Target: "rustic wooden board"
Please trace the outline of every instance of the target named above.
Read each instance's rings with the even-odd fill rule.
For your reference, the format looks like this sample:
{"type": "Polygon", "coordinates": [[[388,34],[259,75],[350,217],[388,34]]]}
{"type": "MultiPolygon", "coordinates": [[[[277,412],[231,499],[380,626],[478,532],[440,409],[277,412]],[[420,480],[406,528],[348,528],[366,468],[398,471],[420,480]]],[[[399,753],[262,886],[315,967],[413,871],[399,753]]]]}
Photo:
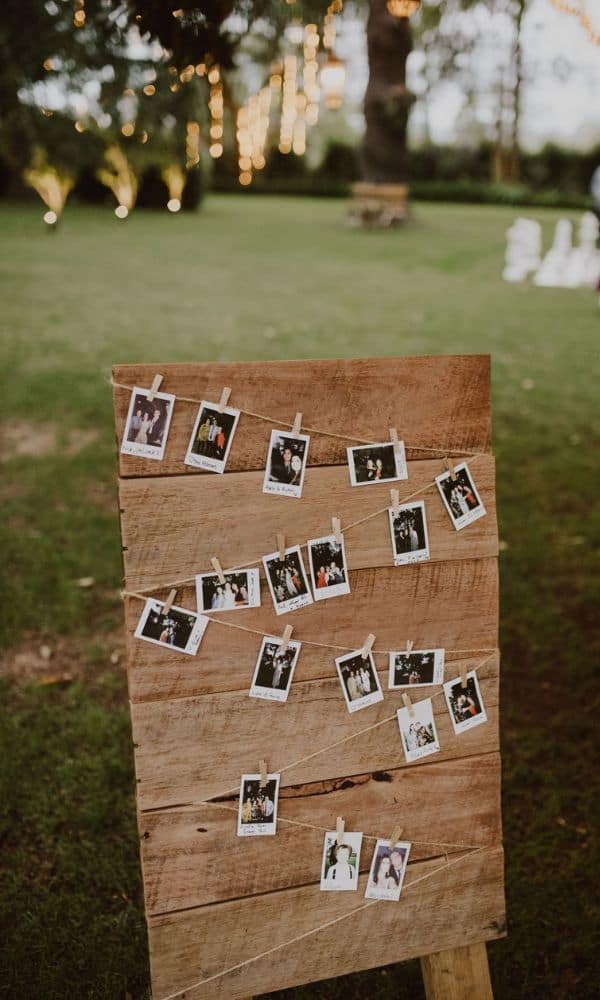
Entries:
{"type": "MultiPolygon", "coordinates": [[[[150,387],[156,371],[165,376],[160,390],[200,400],[218,401],[224,384],[232,387],[231,405],[276,419],[273,425],[243,414],[228,461],[228,472],[264,469],[270,432],[273,427],[291,425],[297,409],[303,412],[306,425],[375,442],[389,440],[389,428],[394,425],[408,445],[429,446],[453,454],[462,451],[489,451],[491,438],[489,356],[444,356],[436,357],[392,358],[194,364],[118,365],[113,368],[114,381],[130,386],[150,387]]],[[[118,454],[120,475],[148,477],[182,473],[212,477],[183,465],[197,410],[196,404],[180,401],[176,403],[164,459],[161,463],[118,454]]],[[[344,464],[351,441],[312,435],[309,452],[309,465],[344,464]]],[[[130,398],[130,391],[114,388],[117,439],[120,443],[130,398]]]]}
{"type": "MultiPolygon", "coordinates": [[[[350,486],[347,466],[312,469],[306,476],[302,500],[262,493],[263,474],[255,472],[205,477],[174,477],[146,480],[124,480],[119,490],[125,570],[129,587],[147,586],[212,571],[210,559],[217,554],[223,568],[259,563],[262,556],[276,549],[275,530],[292,523],[286,538],[287,545],[304,544],[307,540],[331,533],[331,516],[341,516],[342,526],[361,520],[390,504],[389,485],[381,484],[360,488],[350,486]],[[252,533],[239,512],[253,509],[252,533]],[[140,520],[139,510],[152,510],[152,517],[140,520]]],[[[498,550],[494,488],[494,459],[484,454],[470,464],[477,487],[488,514],[461,532],[449,531],[449,517],[440,500],[437,486],[415,497],[425,502],[431,560],[436,562],[495,556],[498,550]]],[[[394,566],[388,515],[386,511],[349,530],[345,536],[346,552],[350,569],[394,566]]],[[[416,493],[434,481],[440,470],[440,461],[409,462],[409,481],[398,483],[400,498],[416,493]]]]}
{"type": "Polygon", "coordinates": [[[403,895],[399,904],[379,902],[289,947],[284,943],[364,904],[365,875],[361,876],[357,893],[320,893],[316,885],[269,893],[220,904],[149,919],[151,965],[155,1000],[185,988],[185,1000],[236,1000],[269,991],[362,969],[403,961],[436,950],[502,937],[506,931],[503,889],[503,853],[500,846],[475,853],[444,871],[437,871],[443,863],[437,859],[409,865],[403,895]],[[280,945],[276,952],[195,990],[190,985],[280,945]],[[434,874],[409,891],[411,880],[434,874]]]}
{"type": "Polygon", "coordinates": [[[412,840],[411,861],[457,852],[452,844],[492,845],[500,840],[500,761],[497,752],[439,763],[432,757],[425,784],[420,770],[402,769],[379,771],[281,788],[277,837],[273,838],[267,867],[263,864],[264,845],[259,838],[252,838],[242,852],[236,837],[237,800],[229,799],[220,806],[181,807],[142,815],[141,841],[147,913],[155,914],[317,882],[314,861],[322,849],[324,831],[335,828],[336,816],[344,815],[348,828],[361,830],[365,834],[360,869],[367,872],[375,843],[366,837],[387,837],[398,821],[410,816],[411,827],[404,832],[412,840]],[[468,815],[464,809],[465,794],[474,805],[468,815]],[[222,857],[235,857],[235,864],[223,867],[222,857]],[[312,827],[294,825],[294,820],[300,823],[310,822],[312,827]],[[291,872],[289,864],[290,856],[295,860],[291,872]]]}
{"type": "MultiPolygon", "coordinates": [[[[387,515],[381,514],[346,534],[352,594],[277,618],[263,580],[261,608],[215,616],[195,658],[133,639],[142,604],[135,596],[125,602],[139,826],[155,1000],[185,989],[186,998],[242,997],[493,938],[504,934],[498,722],[499,659],[495,653],[478,672],[489,723],[455,737],[442,695],[433,700],[441,752],[414,764],[405,763],[395,716],[402,692],[387,690],[387,648],[444,646],[448,651],[446,678],[457,675],[462,663],[473,669],[498,642],[497,535],[493,457],[484,453],[473,460],[472,472],[489,515],[456,533],[434,488],[418,494],[427,507],[431,561],[414,566],[392,566],[387,515]],[[361,906],[373,842],[364,840],[358,893],[320,893],[318,886],[324,828],[334,828],[337,814],[346,815],[348,828],[386,837],[398,820],[414,844],[402,902],[375,904],[221,978],[219,972],[361,906]],[[262,756],[282,776],[277,837],[239,839],[234,835],[239,774],[256,769],[262,756]],[[287,704],[250,700],[248,691],[262,634],[280,634],[288,620],[303,646],[287,704]],[[368,632],[376,633],[375,655],[385,701],[352,715],[347,712],[335,671],[334,656],[362,645],[368,632]],[[431,872],[431,877],[408,891],[409,881],[431,872]],[[189,989],[196,979],[217,976],[206,986],[189,989]],[[481,846],[481,851],[462,858],[465,844],[481,846]],[[224,795],[219,808],[204,800],[224,795]],[[336,646],[338,650],[310,645],[310,640],[336,646]]],[[[345,447],[355,442],[311,434],[309,469],[301,501],[262,495],[262,480],[271,423],[242,415],[225,476],[189,470],[182,464],[197,407],[178,400],[163,463],[120,456],[120,497],[126,589],[166,597],[166,584],[210,569],[210,556],[217,555],[224,567],[249,564],[275,548],[275,533],[283,529],[289,545],[328,533],[334,514],[347,524],[389,504],[389,486],[349,487],[345,447]]],[[[117,366],[113,378],[129,385],[149,386],[156,371],[164,375],[163,391],[215,401],[224,385],[233,386],[231,404],[289,422],[302,409],[306,425],[374,440],[386,440],[393,425],[409,445],[425,445],[458,459],[462,450],[487,453],[490,447],[488,357],[453,357],[215,365],[117,366]]],[[[402,498],[427,485],[443,468],[435,454],[409,450],[409,481],[397,484],[402,498]]],[[[115,389],[115,411],[119,440],[131,394],[115,389]]],[[[176,603],[195,609],[194,587],[180,586],[176,603]]],[[[423,688],[410,691],[414,702],[440,689],[423,688]]]]}
{"type": "MultiPolygon", "coordinates": [[[[294,678],[299,681],[333,676],[334,657],[347,649],[360,648],[368,632],[376,633],[375,660],[384,673],[388,658],[377,649],[404,648],[410,638],[418,649],[445,645],[447,649],[494,649],[497,643],[497,559],[482,559],[351,572],[352,593],[334,601],[335,617],[329,601],[319,602],[277,620],[263,580],[263,605],[256,609],[215,615],[196,657],[183,656],[168,649],[131,639],[128,652],[130,697],[135,701],[157,700],[230,690],[248,691],[262,637],[226,626],[226,621],[263,632],[281,634],[286,620],[293,624],[295,638],[318,641],[341,646],[339,653],[303,643],[294,678]]],[[[140,614],[140,601],[132,598],[126,602],[127,635],[132,636],[140,614]]],[[[186,587],[179,597],[184,607],[195,608],[195,591],[186,587]]]]}
{"type": "MultiPolygon", "coordinates": [[[[200,802],[238,786],[240,773],[251,773],[264,756],[271,771],[278,771],[300,759],[392,716],[402,704],[401,691],[386,691],[383,701],[351,715],[345,707],[337,675],[329,679],[294,683],[286,705],[249,698],[246,692],[231,692],[158,702],[134,703],[131,707],[139,806],[143,810],[200,802]]],[[[281,774],[281,786],[362,773],[369,767],[376,770],[416,766],[405,762],[396,719],[392,720],[281,774]]],[[[469,756],[498,749],[498,664],[490,661],[479,674],[481,691],[490,724],[479,726],[455,737],[443,696],[432,700],[441,748],[435,760],[469,756]]],[[[414,703],[425,696],[423,688],[411,692],[414,703]]],[[[426,758],[428,767],[434,757],[426,758]]]]}

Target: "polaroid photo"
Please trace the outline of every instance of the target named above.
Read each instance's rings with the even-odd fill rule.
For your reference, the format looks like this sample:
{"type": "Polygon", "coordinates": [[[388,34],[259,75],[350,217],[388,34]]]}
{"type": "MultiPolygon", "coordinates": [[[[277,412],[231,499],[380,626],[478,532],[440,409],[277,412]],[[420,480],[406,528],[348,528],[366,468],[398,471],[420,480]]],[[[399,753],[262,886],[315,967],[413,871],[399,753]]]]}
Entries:
{"type": "Polygon", "coordinates": [[[261,774],[242,774],[239,801],[237,836],[256,836],[275,835],[276,831],[277,813],[280,774],[267,774],[267,783],[261,787],[261,774]]]}
{"type": "Polygon", "coordinates": [[[186,465],[218,473],[224,472],[235,432],[241,412],[234,408],[224,407],[221,411],[217,404],[202,401],[200,405],[184,461],[186,465]]]}
{"type": "Polygon", "coordinates": [[[164,647],[191,655],[196,654],[204,634],[209,623],[209,619],[204,616],[180,607],[172,606],[167,614],[163,614],[164,602],[147,599],[135,632],[135,637],[164,647]]]}
{"type": "Polygon", "coordinates": [[[263,563],[268,584],[276,613],[279,615],[294,611],[300,608],[313,603],[301,551],[299,545],[285,549],[285,560],[280,560],[279,553],[275,552],[263,557],[263,563]]]}
{"type": "Polygon", "coordinates": [[[307,462],[310,437],[302,434],[296,435],[286,431],[272,430],[263,486],[263,493],[275,494],[299,498],[301,496],[307,462]]]}
{"type": "Polygon", "coordinates": [[[195,579],[198,611],[207,613],[251,608],[260,606],[260,576],[258,568],[231,572],[224,572],[225,583],[221,583],[217,574],[213,573],[196,575],[195,579]]]}
{"type": "Polygon", "coordinates": [[[307,544],[312,585],[315,601],[350,594],[349,577],[343,535],[339,543],[333,534],[320,538],[309,540],[307,544]]]}
{"type": "Polygon", "coordinates": [[[167,438],[176,397],[172,394],[157,392],[151,403],[147,397],[150,390],[134,387],[132,391],[120,453],[157,460],[163,460],[167,438]]]}
{"type": "Polygon", "coordinates": [[[467,673],[467,687],[463,688],[461,678],[456,678],[444,683],[444,692],[449,713],[452,721],[455,734],[460,734],[483,723],[488,722],[475,670],[467,673]]]}
{"type": "Polygon", "coordinates": [[[281,654],[280,649],[282,642],[281,638],[265,636],[262,641],[249,694],[252,697],[268,700],[283,702],[287,701],[293,675],[301,648],[301,643],[290,640],[286,651],[281,654]]]}
{"type": "Polygon", "coordinates": [[[333,831],[325,834],[321,873],[320,890],[325,891],[349,891],[356,890],[358,886],[360,854],[363,834],[359,832],[345,832],[341,843],[338,843],[337,832],[333,831]]]}
{"type": "Polygon", "coordinates": [[[402,739],[406,760],[412,762],[439,751],[440,747],[434,720],[432,699],[426,699],[412,704],[412,718],[409,713],[409,709],[404,707],[397,710],[398,723],[402,739]]]}
{"type": "Polygon", "coordinates": [[[400,897],[401,892],[411,846],[410,842],[397,842],[392,844],[389,840],[378,839],[374,851],[364,898],[398,901],[400,897]]]}
{"type": "Polygon", "coordinates": [[[430,559],[427,527],[424,501],[415,501],[401,505],[395,512],[390,506],[388,510],[394,560],[394,565],[398,566],[425,561],[430,559]]]}
{"type": "Polygon", "coordinates": [[[472,479],[466,461],[456,466],[454,470],[457,479],[452,480],[451,473],[446,472],[436,477],[436,483],[443,501],[456,530],[459,530],[484,516],[486,511],[472,479]]]}
{"type": "Polygon", "coordinates": [[[393,689],[406,687],[419,686],[439,685],[443,682],[445,653],[443,648],[434,649],[403,651],[390,651],[389,656],[389,671],[388,688],[393,689]]]}
{"type": "Polygon", "coordinates": [[[336,659],[336,666],[342,689],[348,710],[351,713],[383,700],[383,695],[373,657],[371,652],[364,660],[361,649],[345,655],[336,659]]]}
{"type": "Polygon", "coordinates": [[[351,447],[347,448],[347,454],[351,485],[360,486],[379,482],[385,483],[408,479],[404,442],[400,441],[397,449],[392,441],[371,445],[351,447]]]}

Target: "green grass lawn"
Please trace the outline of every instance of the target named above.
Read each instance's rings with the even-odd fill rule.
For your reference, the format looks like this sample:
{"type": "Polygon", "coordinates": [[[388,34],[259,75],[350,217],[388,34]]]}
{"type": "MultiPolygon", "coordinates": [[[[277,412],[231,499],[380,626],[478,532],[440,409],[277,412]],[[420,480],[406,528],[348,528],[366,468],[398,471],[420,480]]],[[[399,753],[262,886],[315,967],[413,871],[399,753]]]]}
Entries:
{"type": "MultiPolygon", "coordinates": [[[[596,492],[592,459],[600,437],[592,384],[600,316],[594,293],[507,285],[500,278],[506,230],[517,212],[499,207],[416,205],[413,223],[403,232],[378,234],[347,229],[341,201],[211,196],[197,217],[137,212],[120,224],[108,209],[68,208],[60,233],[45,232],[38,206],[3,205],[0,210],[2,365],[2,553],[6,570],[0,622],[4,652],[0,736],[3,943],[0,992],[12,999],[146,997],[148,976],[135,825],[129,722],[122,662],[114,664],[120,641],[120,552],[115,496],[115,451],[110,392],[105,380],[112,363],[477,352],[492,353],[502,583],[504,817],[506,838],[509,938],[488,948],[497,997],[593,997],[599,972],[592,936],[593,808],[598,796],[590,755],[597,722],[592,668],[599,644],[592,631],[598,602],[596,492]],[[71,683],[40,683],[48,676],[72,676],[71,683]],[[54,654],[47,662],[39,658],[42,645],[54,654]],[[79,586],[81,577],[94,577],[93,587],[79,586]]],[[[285,992],[293,998],[421,997],[423,993],[417,963],[285,992]]],[[[542,222],[547,245],[558,213],[526,211],[542,222]]]]}

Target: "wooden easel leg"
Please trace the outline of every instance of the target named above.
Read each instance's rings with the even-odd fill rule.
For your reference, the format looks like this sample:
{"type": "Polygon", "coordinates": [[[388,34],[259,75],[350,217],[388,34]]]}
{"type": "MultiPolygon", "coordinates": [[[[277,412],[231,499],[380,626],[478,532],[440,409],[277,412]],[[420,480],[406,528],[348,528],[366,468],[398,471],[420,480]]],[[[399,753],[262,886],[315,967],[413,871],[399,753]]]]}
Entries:
{"type": "Polygon", "coordinates": [[[484,942],[472,945],[448,950],[421,957],[420,961],[427,1000],[493,1000],[486,946],[484,942]]]}

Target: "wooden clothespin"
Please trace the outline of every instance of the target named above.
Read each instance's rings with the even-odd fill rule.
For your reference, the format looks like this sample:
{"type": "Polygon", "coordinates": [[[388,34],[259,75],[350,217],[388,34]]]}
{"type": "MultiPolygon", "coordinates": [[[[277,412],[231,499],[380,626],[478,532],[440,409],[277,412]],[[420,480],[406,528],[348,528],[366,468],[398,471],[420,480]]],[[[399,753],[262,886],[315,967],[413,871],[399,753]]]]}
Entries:
{"type": "Polygon", "coordinates": [[[391,835],[389,839],[389,844],[392,849],[395,845],[395,844],[399,842],[403,832],[403,828],[398,825],[396,825],[392,831],[391,835]]]}
{"type": "Polygon", "coordinates": [[[400,452],[400,444],[396,428],[390,428],[389,431],[395,452],[398,453],[400,452]]]}
{"type": "Polygon", "coordinates": [[[390,492],[391,500],[391,505],[392,513],[395,514],[397,513],[400,505],[399,493],[398,489],[391,488],[390,492]]]}
{"type": "Polygon", "coordinates": [[[299,435],[301,432],[302,416],[302,412],[297,412],[295,416],[294,421],[292,427],[292,435],[299,435]]]}
{"type": "Polygon", "coordinates": [[[261,789],[267,785],[268,781],[267,762],[262,758],[259,764],[260,775],[259,784],[261,789]]]}
{"type": "Polygon", "coordinates": [[[220,400],[217,407],[218,412],[222,412],[227,405],[231,394],[231,387],[224,387],[221,394],[220,400]]]}
{"type": "Polygon", "coordinates": [[[462,665],[460,671],[460,677],[461,685],[462,689],[467,689],[467,665],[462,665]]]}
{"type": "Polygon", "coordinates": [[[150,390],[147,392],[146,397],[149,402],[153,402],[155,397],[159,390],[163,379],[163,376],[159,374],[156,374],[153,380],[150,390]]]}
{"type": "Polygon", "coordinates": [[[409,653],[412,651],[414,645],[414,641],[412,640],[407,640],[406,647],[406,652],[409,653]]]}
{"type": "Polygon", "coordinates": [[[447,456],[445,456],[443,460],[444,461],[444,465],[446,469],[450,474],[452,481],[457,481],[457,476],[454,468],[451,464],[447,456]]]}
{"type": "Polygon", "coordinates": [[[277,545],[280,563],[285,561],[285,552],[286,546],[285,535],[282,533],[277,533],[277,545]]]}
{"type": "Polygon", "coordinates": [[[343,817],[338,816],[336,820],[336,835],[337,843],[339,844],[343,843],[345,831],[345,822],[343,817]]]}
{"type": "Polygon", "coordinates": [[[341,521],[339,517],[332,517],[331,521],[332,525],[332,531],[338,544],[342,544],[342,538],[341,521]]]}
{"type": "Polygon", "coordinates": [[[166,601],[164,602],[163,611],[164,616],[168,615],[175,601],[177,592],[176,589],[172,589],[169,594],[166,601]]]}
{"type": "Polygon", "coordinates": [[[293,627],[289,624],[285,626],[283,634],[282,639],[278,652],[283,655],[287,651],[289,644],[293,631],[293,627]]]}
{"type": "Polygon", "coordinates": [[[367,637],[363,646],[361,653],[363,660],[366,660],[371,652],[376,637],[374,634],[370,633],[367,637]]]}
{"type": "Polygon", "coordinates": [[[408,694],[404,692],[402,695],[402,699],[405,707],[408,711],[409,717],[414,718],[414,710],[413,705],[410,698],[408,694]]]}
{"type": "Polygon", "coordinates": [[[217,557],[211,557],[211,563],[218,577],[220,583],[223,584],[226,582],[224,573],[219,560],[217,557]]]}

